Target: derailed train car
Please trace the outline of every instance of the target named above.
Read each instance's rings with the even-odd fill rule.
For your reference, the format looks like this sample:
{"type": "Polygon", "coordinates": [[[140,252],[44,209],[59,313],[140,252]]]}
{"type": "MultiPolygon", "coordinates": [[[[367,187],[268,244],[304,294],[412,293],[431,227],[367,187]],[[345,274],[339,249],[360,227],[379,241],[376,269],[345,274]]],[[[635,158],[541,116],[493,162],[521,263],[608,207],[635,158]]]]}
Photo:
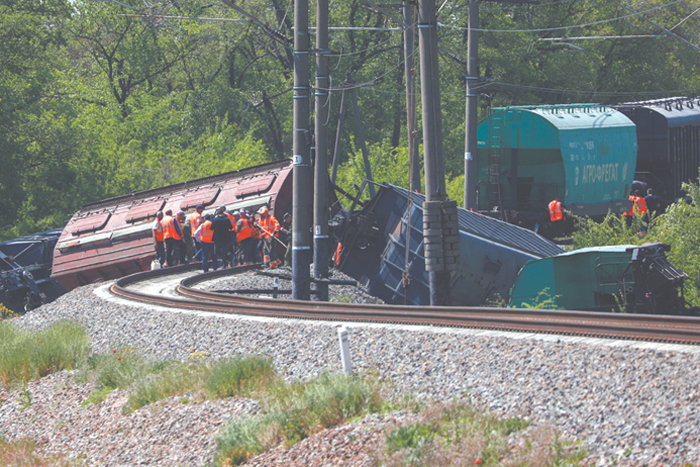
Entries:
{"type": "Polygon", "coordinates": [[[478,208],[484,213],[533,228],[536,224],[548,221],[547,204],[556,197],[575,215],[602,216],[610,211],[617,213],[628,211],[630,206],[629,197],[637,162],[637,139],[635,125],[625,114],[612,108],[593,104],[575,104],[571,105],[493,108],[488,117],[478,126],[478,208]]]}
{"type": "Polygon", "coordinates": [[[635,179],[640,181],[653,188],[656,195],[669,202],[683,196],[682,187],[683,182],[697,182],[700,163],[700,99],[675,98],[620,104],[614,107],[627,116],[636,126],[638,149],[635,179]]]}
{"type": "MultiPolygon", "coordinates": [[[[425,265],[422,204],[425,200],[424,196],[389,184],[383,184],[373,198],[360,210],[341,219],[336,216],[338,237],[342,246],[337,268],[358,281],[370,293],[391,304],[430,305],[430,287],[425,265]]],[[[532,231],[473,212],[458,208],[460,247],[461,258],[458,270],[451,275],[451,305],[464,306],[477,306],[489,303],[501,303],[507,300],[509,291],[522,267],[529,261],[564,253],[560,247],[532,231]]]]}
{"type": "Polygon", "coordinates": [[[699,307],[687,307],[682,289],[688,276],[669,263],[666,253],[670,251],[670,245],[658,243],[648,243],[643,245],[621,245],[586,248],[539,260],[530,262],[522,268],[511,291],[510,305],[517,307],[542,307],[544,302],[559,309],[593,311],[624,311],[629,313],[689,315],[698,316],[699,307]]]}
{"type": "Polygon", "coordinates": [[[51,301],[63,294],[65,290],[54,280],[50,276],[51,272],[52,258],[54,247],[61,233],[61,228],[35,234],[0,243],[0,304],[12,311],[18,313],[51,301]]]}
{"type": "Polygon", "coordinates": [[[171,210],[175,213],[181,210],[189,214],[200,204],[205,206],[205,213],[213,213],[217,206],[224,205],[230,210],[248,208],[256,210],[265,204],[275,215],[280,216],[289,210],[292,202],[292,165],[289,159],[155,189],[138,192],[85,205],[68,222],[56,244],[54,252],[52,277],[67,290],[98,281],[118,278],[148,269],[155,256],[151,228],[157,211],[171,210]]]}
{"type": "MultiPolygon", "coordinates": [[[[68,290],[85,284],[119,277],[149,269],[154,255],[151,228],[156,212],[168,210],[192,212],[197,204],[205,205],[205,213],[214,211],[217,206],[224,205],[230,210],[268,206],[278,218],[291,209],[292,195],[292,161],[286,160],[152,190],[139,192],[86,205],[74,215],[63,231],[54,251],[52,277],[68,290]]],[[[425,269],[422,204],[424,197],[390,185],[384,185],[364,209],[346,216],[332,231],[344,244],[340,269],[360,279],[369,292],[391,303],[429,304],[429,286],[425,269]],[[401,280],[404,263],[407,228],[409,232],[409,268],[411,286],[404,291],[401,280]]],[[[505,298],[520,268],[528,261],[562,253],[560,248],[533,232],[485,216],[459,209],[459,216],[462,263],[458,272],[453,275],[453,305],[479,305],[490,299],[505,298]]],[[[333,202],[333,212],[338,212],[338,204],[333,202]]]]}
{"type": "Polygon", "coordinates": [[[628,211],[631,204],[628,197],[633,189],[643,191],[649,186],[667,204],[683,196],[682,183],[697,181],[700,164],[700,99],[683,97],[612,105],[586,104],[492,108],[488,117],[479,124],[477,164],[478,168],[477,208],[486,214],[533,228],[548,221],[547,204],[556,197],[575,215],[604,216],[609,211],[620,213],[628,211]]]}

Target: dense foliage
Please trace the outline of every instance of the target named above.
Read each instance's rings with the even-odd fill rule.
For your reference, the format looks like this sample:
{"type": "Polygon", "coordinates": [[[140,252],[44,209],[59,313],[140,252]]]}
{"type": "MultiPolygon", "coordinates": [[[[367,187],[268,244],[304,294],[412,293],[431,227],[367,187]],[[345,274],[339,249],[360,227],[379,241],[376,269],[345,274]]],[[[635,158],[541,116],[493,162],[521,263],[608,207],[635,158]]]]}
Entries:
{"type": "MultiPolygon", "coordinates": [[[[272,34],[253,22],[228,22],[181,19],[187,17],[245,19],[225,3],[191,0],[155,4],[138,0],[109,1],[71,0],[0,0],[0,39],[4,47],[0,65],[0,241],[62,225],[83,203],[291,156],[293,58],[288,43],[279,37],[293,38],[293,2],[277,0],[242,0],[235,3],[280,34],[272,34]]],[[[566,0],[536,4],[483,3],[480,10],[480,70],[485,79],[479,89],[482,118],[488,106],[590,102],[606,103],[676,95],[695,95],[700,87],[696,49],[670,37],[617,37],[659,34],[658,29],[611,2],[596,0],[566,0]],[[571,36],[610,36],[603,40],[573,41],[571,36]],[[567,36],[570,42],[541,40],[567,36]]],[[[376,180],[407,184],[404,76],[401,30],[332,30],[330,65],[333,86],[355,82],[362,126],[370,151],[376,180]]],[[[445,2],[440,10],[441,86],[445,158],[450,196],[461,200],[463,161],[467,1],[445,2]]],[[[381,10],[361,0],[331,0],[331,26],[397,28],[398,9],[381,10]]],[[[654,1],[628,6],[692,41],[698,20],[689,3],[654,1]]],[[[355,119],[350,105],[340,145],[340,183],[348,189],[364,175],[355,119]]],[[[333,91],[330,102],[330,149],[333,145],[342,92],[333,91]]],[[[311,25],[315,22],[312,2],[311,25]]]]}

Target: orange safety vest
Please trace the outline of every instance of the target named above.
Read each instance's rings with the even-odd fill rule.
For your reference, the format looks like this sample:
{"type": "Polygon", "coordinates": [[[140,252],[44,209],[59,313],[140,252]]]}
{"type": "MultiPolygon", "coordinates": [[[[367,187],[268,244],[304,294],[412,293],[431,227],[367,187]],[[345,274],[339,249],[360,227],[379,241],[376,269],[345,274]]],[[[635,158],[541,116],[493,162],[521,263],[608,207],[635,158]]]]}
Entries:
{"type": "Polygon", "coordinates": [[[335,252],[333,256],[333,261],[337,267],[338,266],[339,266],[341,260],[342,248],[342,243],[338,242],[335,252]]]}
{"type": "Polygon", "coordinates": [[[642,197],[637,197],[637,199],[635,202],[635,207],[639,207],[639,211],[642,215],[647,213],[648,211],[647,205],[645,199],[642,197]]]}
{"type": "Polygon", "coordinates": [[[639,210],[640,214],[644,214],[648,212],[648,210],[645,199],[634,195],[630,195],[629,200],[632,201],[632,206],[629,212],[623,212],[623,215],[632,216],[639,210]]]}
{"type": "Polygon", "coordinates": [[[191,214],[189,218],[190,222],[191,236],[194,236],[194,234],[198,227],[203,224],[204,220],[203,216],[198,212],[196,210],[195,212],[191,214]]]}
{"type": "Polygon", "coordinates": [[[261,218],[258,223],[262,230],[265,238],[269,238],[273,236],[276,237],[279,235],[279,227],[280,229],[279,223],[275,217],[270,215],[266,218],[261,218]]]}
{"type": "Polygon", "coordinates": [[[213,231],[211,228],[212,223],[213,222],[206,220],[202,226],[202,230],[200,233],[200,238],[201,242],[206,243],[213,243],[213,231]]]}
{"type": "Polygon", "coordinates": [[[565,219],[562,210],[561,206],[561,202],[553,200],[549,204],[549,208],[550,218],[552,222],[557,221],[565,219]]]}
{"type": "Polygon", "coordinates": [[[180,226],[179,222],[176,217],[167,216],[163,219],[162,223],[164,230],[164,239],[172,238],[178,241],[182,239],[178,234],[175,228],[175,223],[180,226]]]}
{"type": "Polygon", "coordinates": [[[246,219],[242,219],[240,232],[237,232],[237,241],[240,242],[252,236],[252,231],[251,224],[250,220],[246,219]]]}
{"type": "Polygon", "coordinates": [[[155,233],[155,240],[159,242],[160,242],[164,241],[165,237],[164,236],[164,229],[162,223],[162,221],[160,221],[156,219],[156,220],[153,225],[152,229],[155,233]]]}

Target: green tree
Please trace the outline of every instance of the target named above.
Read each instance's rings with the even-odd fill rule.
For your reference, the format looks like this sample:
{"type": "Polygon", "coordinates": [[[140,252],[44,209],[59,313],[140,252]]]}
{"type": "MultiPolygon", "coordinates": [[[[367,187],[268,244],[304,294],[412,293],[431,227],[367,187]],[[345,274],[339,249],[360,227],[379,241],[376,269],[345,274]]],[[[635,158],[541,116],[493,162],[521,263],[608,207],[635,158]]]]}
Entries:
{"type": "Polygon", "coordinates": [[[74,143],[67,114],[71,113],[71,106],[62,99],[60,86],[57,81],[64,66],[64,40],[59,23],[70,15],[68,3],[60,0],[40,1],[28,1],[21,2],[0,1],[0,39],[5,50],[0,56],[0,168],[0,200],[0,238],[8,238],[23,230],[18,225],[25,222],[37,229],[56,226],[51,207],[42,205],[45,199],[63,198],[64,183],[70,184],[74,177],[72,169],[65,164],[74,143]]]}

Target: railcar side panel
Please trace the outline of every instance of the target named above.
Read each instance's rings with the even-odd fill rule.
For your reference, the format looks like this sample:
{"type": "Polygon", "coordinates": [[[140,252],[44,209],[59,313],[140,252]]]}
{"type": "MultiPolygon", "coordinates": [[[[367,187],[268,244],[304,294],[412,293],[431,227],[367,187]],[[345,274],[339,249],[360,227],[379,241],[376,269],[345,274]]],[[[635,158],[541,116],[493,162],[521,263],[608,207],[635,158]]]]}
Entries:
{"type": "Polygon", "coordinates": [[[170,209],[175,213],[183,209],[189,215],[199,203],[205,206],[205,213],[213,213],[217,206],[224,205],[231,211],[249,207],[255,210],[266,204],[273,214],[280,217],[291,209],[292,195],[292,167],[290,159],[147,191],[139,192],[86,205],[73,216],[62,233],[54,250],[52,277],[58,281],[66,290],[97,281],[118,278],[148,269],[155,256],[151,228],[157,211],[170,209]]]}

